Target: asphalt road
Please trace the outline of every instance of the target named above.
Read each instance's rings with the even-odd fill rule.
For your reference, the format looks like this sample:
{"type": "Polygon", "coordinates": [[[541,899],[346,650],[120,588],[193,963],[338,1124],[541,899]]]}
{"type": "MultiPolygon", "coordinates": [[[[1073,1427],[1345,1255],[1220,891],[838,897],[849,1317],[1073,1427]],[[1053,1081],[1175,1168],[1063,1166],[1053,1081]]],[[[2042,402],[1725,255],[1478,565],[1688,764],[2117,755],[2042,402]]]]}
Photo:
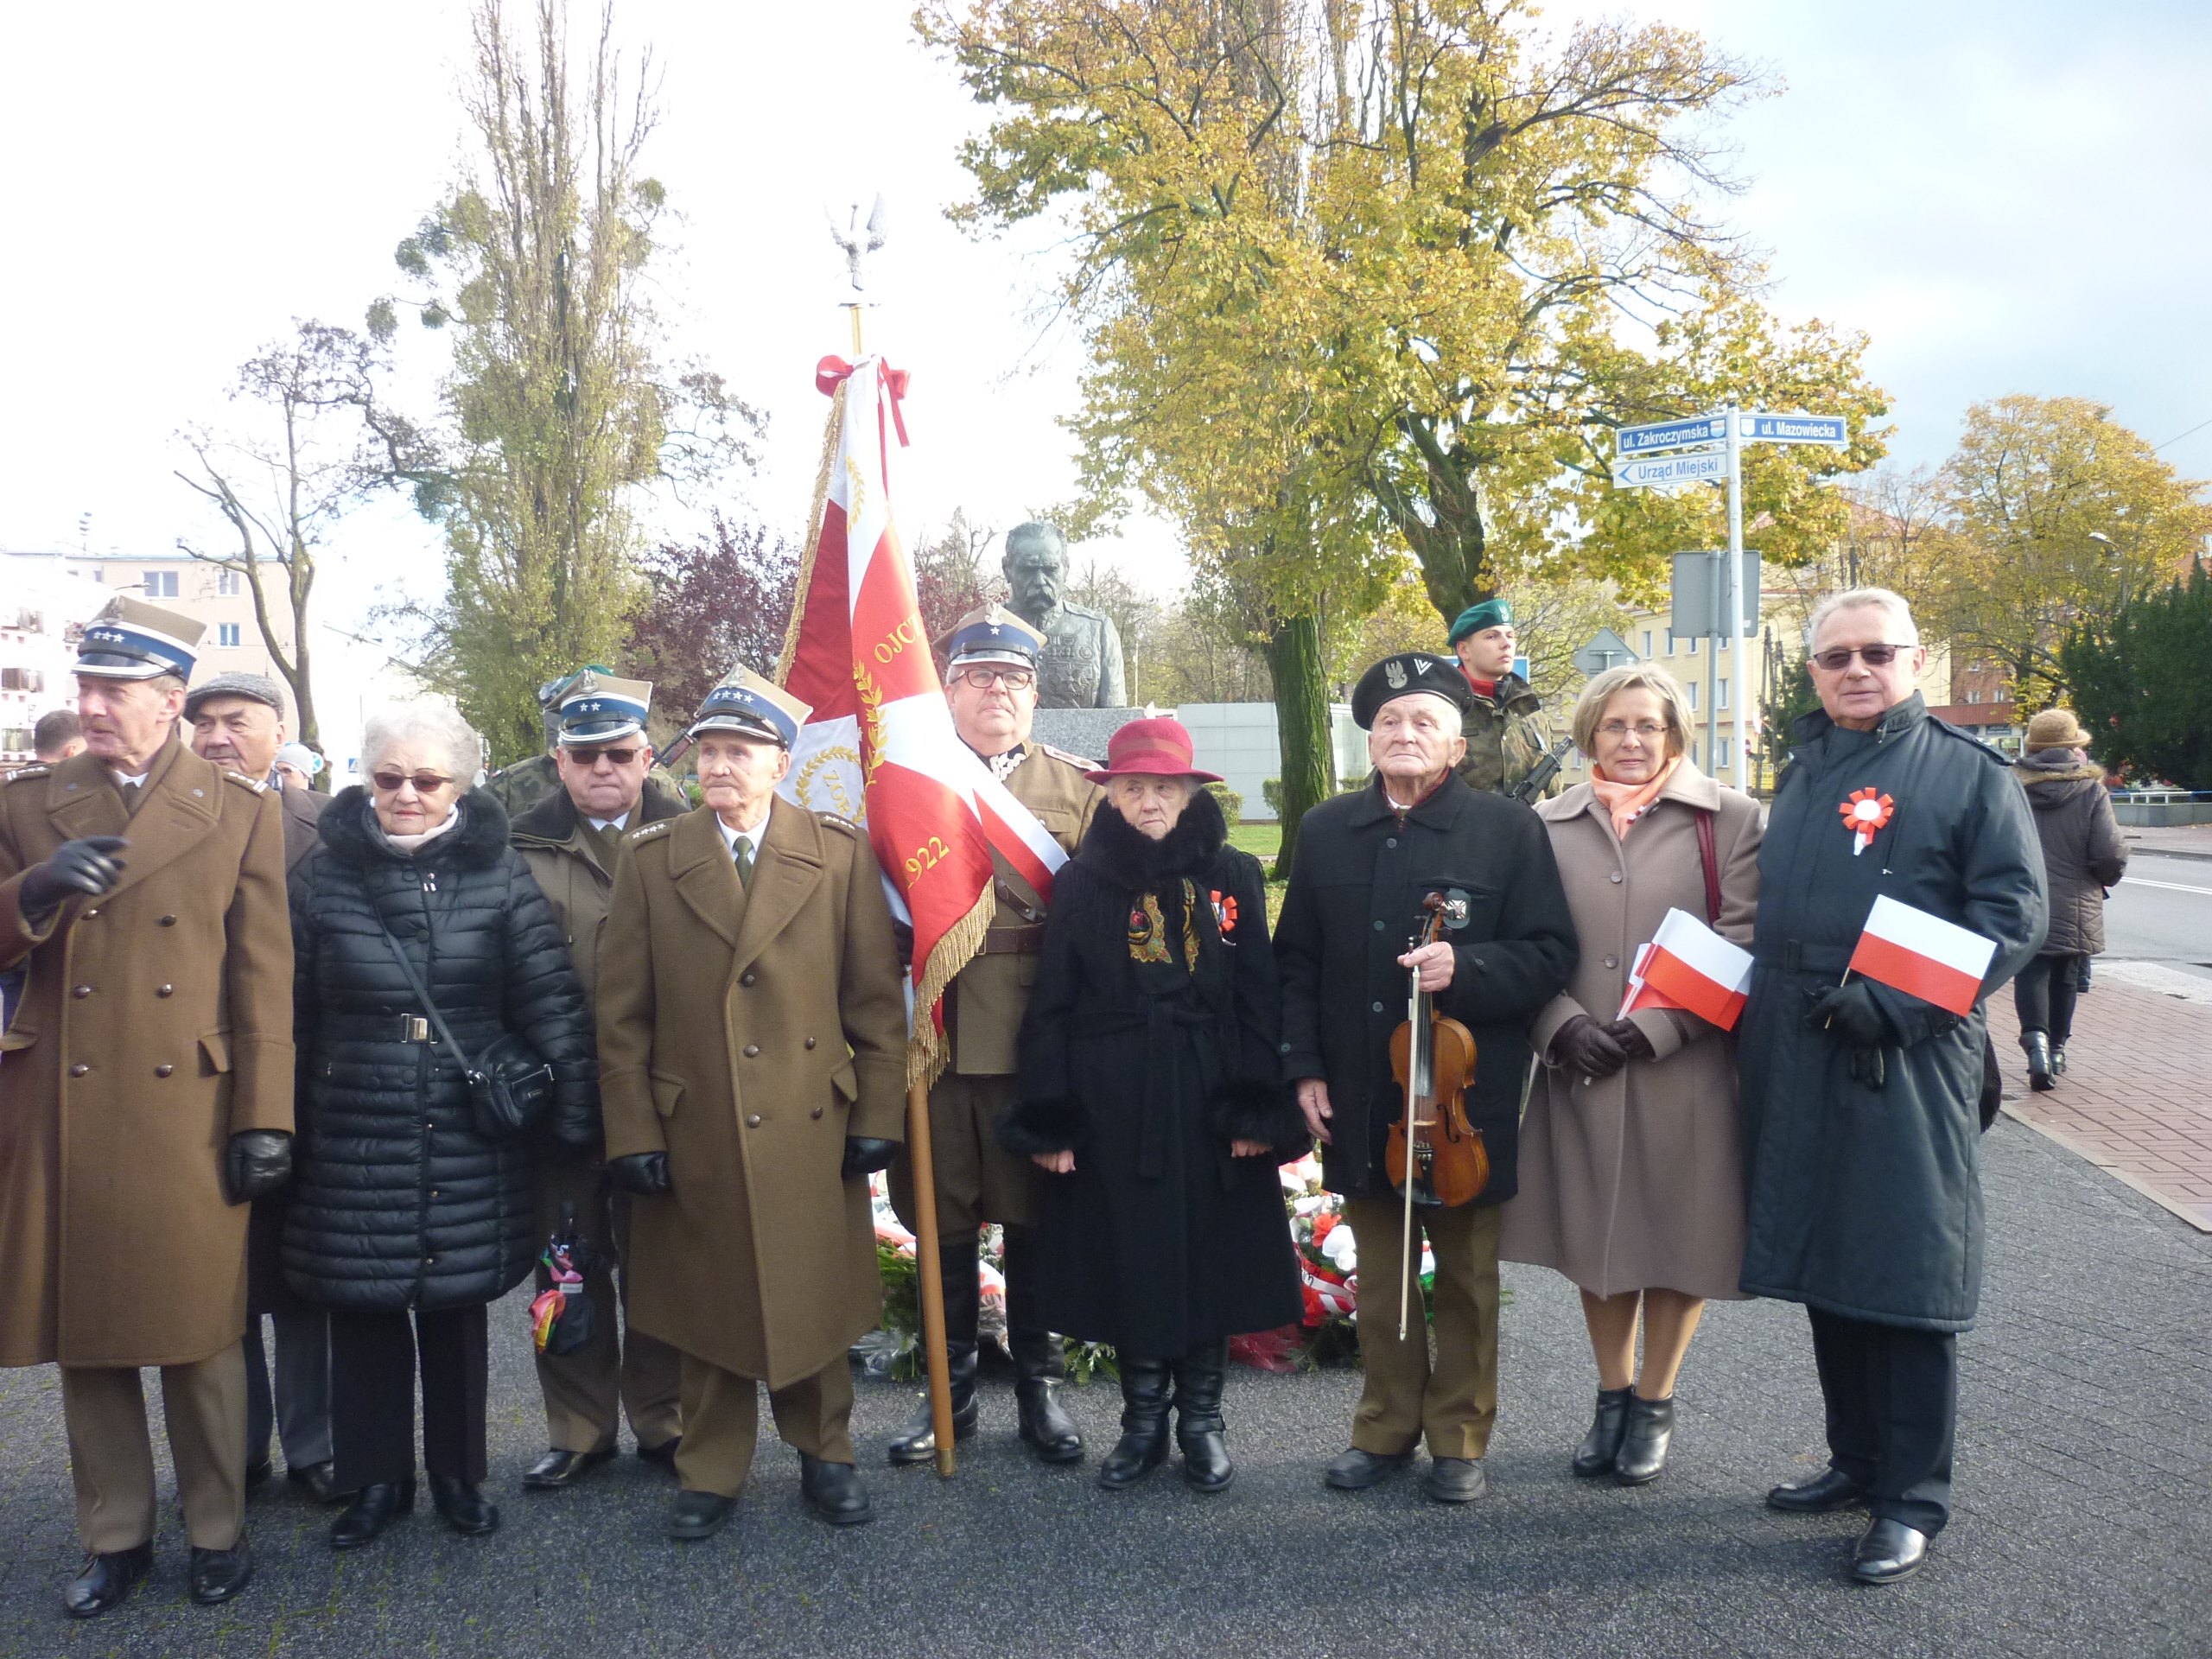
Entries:
{"type": "Polygon", "coordinates": [[[1213,1498],[1185,1491],[1171,1465],[1131,1494],[1101,1493],[1093,1478],[1118,1405],[1109,1385],[1074,1392],[1074,1409],[1094,1449],[1084,1465],[1040,1469],[1017,1446],[1002,1382],[955,1479],[880,1467],[880,1446],[909,1407],[906,1389],[863,1383],[855,1426],[881,1516],[874,1526],[834,1532],[801,1512],[794,1458],[771,1447],[731,1529],[705,1545],[674,1546],[660,1535],[671,1483],[628,1456],[568,1494],[523,1495],[517,1477],[543,1442],[518,1298],[494,1310],[491,1490],[506,1517],[495,1537],[461,1541],[421,1512],[371,1549],[339,1557],[321,1541],[329,1519],[278,1478],[250,1509],[260,1578],[232,1607],[203,1611],[184,1598],[182,1537],[166,1489],[156,1573],[130,1605],[86,1625],[62,1618],[57,1592],[77,1561],[67,1456],[51,1369],[0,1372],[0,1655],[446,1656],[2202,1656],[2212,1643],[2212,1241],[2018,1123],[2003,1119],[1983,1144],[1992,1237],[1981,1328],[1964,1338],[1957,1516],[1919,1579],[1882,1591],[1851,1587],[1842,1570],[1860,1518],[1789,1519],[1762,1507],[1764,1488],[1820,1466],[1820,1411],[1802,1311],[1764,1301],[1714,1306],[1692,1350],[1678,1392],[1682,1427],[1668,1474],[1641,1491],[1575,1481],[1566,1468],[1595,1388],[1574,1292],[1552,1274],[1509,1268],[1492,1496],[1461,1510],[1427,1503],[1408,1475],[1360,1496],[1325,1490],[1318,1467],[1344,1444],[1357,1375],[1232,1375],[1227,1403],[1237,1483],[1213,1498]]]}
{"type": "Polygon", "coordinates": [[[2130,857],[2126,876],[2105,903],[2107,957],[2147,960],[2212,978],[2212,862],[2138,853],[2130,857]]]}

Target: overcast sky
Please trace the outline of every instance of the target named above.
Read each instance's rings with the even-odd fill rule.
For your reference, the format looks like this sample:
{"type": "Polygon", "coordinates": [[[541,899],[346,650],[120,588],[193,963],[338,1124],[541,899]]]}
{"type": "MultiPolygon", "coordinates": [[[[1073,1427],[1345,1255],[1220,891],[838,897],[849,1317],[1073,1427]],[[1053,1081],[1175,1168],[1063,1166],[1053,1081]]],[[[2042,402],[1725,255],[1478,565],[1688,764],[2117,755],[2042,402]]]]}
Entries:
{"type": "MultiPolygon", "coordinates": [[[[1604,10],[1679,22],[1761,64],[1788,89],[1729,123],[1751,189],[1732,208],[1738,225],[1772,252],[1777,308],[1867,330],[1872,376],[1892,394],[1893,453],[1905,463],[1940,461],[1969,403],[2015,391],[2094,397],[2156,443],[2188,474],[2211,472],[2212,352],[2198,309],[2211,257],[2212,8],[2200,4],[1764,0],[1633,0],[1627,6],[1554,8],[1551,25],[1604,10]]],[[[460,151],[454,88],[467,13],[458,0],[388,0],[340,6],[237,0],[188,7],[11,7],[0,25],[0,152],[7,156],[0,283],[0,547],[74,546],[85,512],[93,548],[156,550],[207,527],[172,472],[178,426],[223,416],[222,388],[237,363],[302,316],[357,324],[366,300],[397,285],[390,251],[449,185],[460,151]]],[[[1054,419],[1072,410],[1077,353],[1027,321],[1042,269],[1033,251],[968,240],[940,218],[964,186],[953,149],[978,120],[948,71],[912,42],[906,0],[619,0],[620,37],[654,50],[664,118],[647,157],[683,217],[658,283],[679,354],[702,354],[772,415],[767,466],[742,489],[754,512],[797,533],[825,407],[811,385],[813,360],[845,345],[841,268],[823,213],[885,192],[894,225],[875,275],[869,340],[914,375],[900,514],[911,539],[959,505],[998,528],[1072,490],[1067,441],[1054,419]]],[[[327,592],[340,617],[379,581],[436,587],[435,540],[397,505],[348,521],[327,592]]],[[[1103,550],[1161,590],[1180,574],[1172,535],[1146,524],[1103,550]]],[[[403,335],[418,387],[435,371],[435,340],[403,335]]]]}

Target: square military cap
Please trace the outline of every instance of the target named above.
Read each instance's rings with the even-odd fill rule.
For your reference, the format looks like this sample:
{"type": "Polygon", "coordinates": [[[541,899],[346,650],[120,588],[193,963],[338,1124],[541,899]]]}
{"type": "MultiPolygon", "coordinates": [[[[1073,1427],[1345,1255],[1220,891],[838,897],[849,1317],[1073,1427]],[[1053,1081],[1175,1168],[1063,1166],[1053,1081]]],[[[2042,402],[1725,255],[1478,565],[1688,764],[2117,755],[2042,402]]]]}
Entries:
{"type": "Polygon", "coordinates": [[[695,738],[709,732],[722,731],[773,742],[788,750],[812,708],[741,664],[704,698],[687,734],[695,738]]]}
{"type": "Polygon", "coordinates": [[[1045,635],[995,601],[976,610],[963,618],[937,643],[952,670],[973,664],[1003,664],[1036,668],[1046,642],[1045,635]]]}
{"type": "Polygon", "coordinates": [[[588,668],[574,677],[560,698],[558,716],[560,744],[565,747],[600,745],[636,734],[642,730],[649,713],[653,683],[622,679],[588,668]]]}
{"type": "Polygon", "coordinates": [[[195,663],[197,649],[205,632],[205,625],[190,617],[118,594],[86,625],[73,671],[80,676],[122,680],[143,680],[170,674],[188,681],[195,663]]]}

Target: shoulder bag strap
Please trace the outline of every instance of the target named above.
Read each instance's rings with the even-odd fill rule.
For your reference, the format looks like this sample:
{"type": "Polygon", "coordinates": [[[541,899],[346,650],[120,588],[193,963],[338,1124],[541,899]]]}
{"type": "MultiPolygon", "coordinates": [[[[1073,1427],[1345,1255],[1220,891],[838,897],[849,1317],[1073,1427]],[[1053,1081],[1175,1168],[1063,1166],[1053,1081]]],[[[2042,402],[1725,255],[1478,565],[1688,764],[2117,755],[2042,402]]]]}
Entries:
{"type": "Polygon", "coordinates": [[[1695,809],[1694,813],[1706,894],[1709,925],[1717,926],[1720,917],[1722,902],[1717,861],[1714,826],[1714,813],[1710,809],[1695,809]]]}
{"type": "Polygon", "coordinates": [[[425,984],[399,943],[386,926],[379,912],[374,912],[372,899],[372,911],[379,931],[397,962],[413,993],[421,1001],[440,1039],[448,1048],[465,1072],[473,1072],[476,1067],[452,1034],[425,984]]]}

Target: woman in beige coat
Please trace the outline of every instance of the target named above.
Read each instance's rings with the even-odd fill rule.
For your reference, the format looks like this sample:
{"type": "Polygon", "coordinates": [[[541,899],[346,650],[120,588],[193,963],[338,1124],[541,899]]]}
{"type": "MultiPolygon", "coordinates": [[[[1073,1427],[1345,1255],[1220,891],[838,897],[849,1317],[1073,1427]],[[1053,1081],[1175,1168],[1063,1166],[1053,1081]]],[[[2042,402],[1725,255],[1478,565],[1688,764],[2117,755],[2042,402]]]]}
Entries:
{"type": "Polygon", "coordinates": [[[1757,898],[1760,819],[1756,803],[1702,774],[1688,756],[1689,712],[1681,690],[1664,672],[1633,664],[1595,677],[1574,709],[1573,737],[1593,761],[1592,779],[1541,805],[1580,941],[1580,962],[1567,988],[1535,1018],[1530,1040],[1544,1063],[1522,1128],[1519,1194],[1504,1208],[1500,1258],[1551,1267],[1579,1285],[1600,1380],[1595,1421],[1573,1463],[1574,1473],[1641,1485],[1661,1473],[1672,1431],[1674,1381],[1707,1297],[1738,1299],[1745,1225],[1732,1039],[1691,1013],[1652,1007],[1619,1018],[1632,962],[1671,907],[1682,910],[1738,944],[1749,945],[1757,898]],[[1643,1370],[1635,1367],[1639,1319],[1644,1334],[1643,1370]]]}

